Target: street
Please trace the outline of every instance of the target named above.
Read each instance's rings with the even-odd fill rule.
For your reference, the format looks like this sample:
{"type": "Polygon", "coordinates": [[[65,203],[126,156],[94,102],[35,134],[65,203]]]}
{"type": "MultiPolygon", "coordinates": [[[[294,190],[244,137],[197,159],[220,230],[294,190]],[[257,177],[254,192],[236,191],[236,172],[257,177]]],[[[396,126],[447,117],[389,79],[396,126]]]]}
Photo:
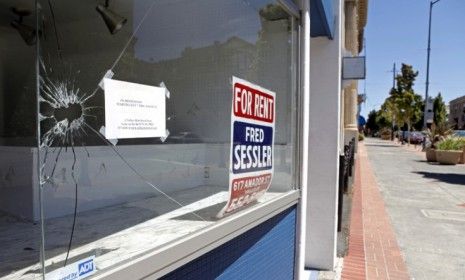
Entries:
{"type": "MultiPolygon", "coordinates": [[[[411,150],[388,141],[378,139],[368,138],[364,142],[372,168],[382,196],[402,254],[405,260],[410,276],[415,279],[465,279],[465,165],[449,166],[426,162],[423,154],[411,150]]],[[[365,170],[361,170],[362,175],[365,170]]]]}

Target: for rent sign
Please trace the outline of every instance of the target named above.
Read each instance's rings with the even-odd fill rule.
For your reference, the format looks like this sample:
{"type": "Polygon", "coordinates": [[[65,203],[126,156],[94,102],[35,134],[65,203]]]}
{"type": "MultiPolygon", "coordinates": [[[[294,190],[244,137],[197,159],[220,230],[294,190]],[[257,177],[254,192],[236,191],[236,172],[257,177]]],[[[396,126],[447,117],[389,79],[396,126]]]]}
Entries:
{"type": "Polygon", "coordinates": [[[230,161],[229,184],[229,197],[226,205],[219,214],[220,217],[226,214],[255,201],[267,191],[271,183],[273,172],[274,145],[275,113],[275,93],[271,91],[241,79],[233,77],[231,131],[231,146],[230,161]]]}

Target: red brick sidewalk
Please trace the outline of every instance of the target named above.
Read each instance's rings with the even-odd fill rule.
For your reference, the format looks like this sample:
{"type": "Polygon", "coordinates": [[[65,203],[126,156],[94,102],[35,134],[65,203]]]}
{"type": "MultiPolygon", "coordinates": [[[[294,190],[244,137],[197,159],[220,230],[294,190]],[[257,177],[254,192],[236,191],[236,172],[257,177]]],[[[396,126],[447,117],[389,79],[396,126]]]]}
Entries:
{"type": "Polygon", "coordinates": [[[407,269],[399,248],[394,231],[392,227],[372,169],[368,159],[366,149],[364,145],[360,143],[357,156],[351,218],[350,226],[348,255],[344,259],[344,264],[342,272],[342,279],[409,279],[407,269]]]}

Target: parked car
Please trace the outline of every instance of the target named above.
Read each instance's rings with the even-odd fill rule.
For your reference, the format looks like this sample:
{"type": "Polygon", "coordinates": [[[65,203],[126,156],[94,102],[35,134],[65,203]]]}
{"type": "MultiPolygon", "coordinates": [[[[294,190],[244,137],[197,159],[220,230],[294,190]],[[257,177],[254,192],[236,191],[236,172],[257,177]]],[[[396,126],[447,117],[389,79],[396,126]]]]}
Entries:
{"type": "Polygon", "coordinates": [[[403,142],[408,142],[408,137],[410,133],[410,143],[413,144],[420,144],[424,141],[425,137],[425,135],[421,132],[417,131],[413,131],[409,133],[408,131],[402,131],[399,135],[399,140],[403,142]]]}
{"type": "Polygon", "coordinates": [[[465,130],[454,130],[452,134],[453,136],[458,137],[465,137],[465,130]]]}
{"type": "Polygon", "coordinates": [[[416,144],[420,144],[425,140],[425,136],[422,132],[416,131],[412,132],[411,131],[410,142],[411,143],[416,144]]]}

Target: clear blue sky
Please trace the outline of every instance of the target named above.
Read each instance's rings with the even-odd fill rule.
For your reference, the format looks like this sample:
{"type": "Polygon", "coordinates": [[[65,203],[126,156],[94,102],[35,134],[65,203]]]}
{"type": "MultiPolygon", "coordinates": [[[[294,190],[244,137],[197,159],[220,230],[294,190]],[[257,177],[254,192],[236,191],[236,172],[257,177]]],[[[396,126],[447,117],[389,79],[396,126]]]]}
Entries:
{"type": "MultiPolygon", "coordinates": [[[[423,96],[425,91],[427,42],[429,7],[429,0],[369,0],[368,22],[365,31],[367,63],[366,91],[367,97],[367,102],[363,104],[361,114],[366,117],[369,111],[380,107],[392,86],[392,70],[394,61],[400,70],[401,63],[411,64],[419,73],[414,88],[417,93],[423,96]]],[[[454,98],[465,95],[465,0],[442,0],[433,6],[429,94],[434,97],[440,91],[447,103],[454,98]]],[[[359,92],[364,93],[364,81],[359,81],[359,92]]]]}

